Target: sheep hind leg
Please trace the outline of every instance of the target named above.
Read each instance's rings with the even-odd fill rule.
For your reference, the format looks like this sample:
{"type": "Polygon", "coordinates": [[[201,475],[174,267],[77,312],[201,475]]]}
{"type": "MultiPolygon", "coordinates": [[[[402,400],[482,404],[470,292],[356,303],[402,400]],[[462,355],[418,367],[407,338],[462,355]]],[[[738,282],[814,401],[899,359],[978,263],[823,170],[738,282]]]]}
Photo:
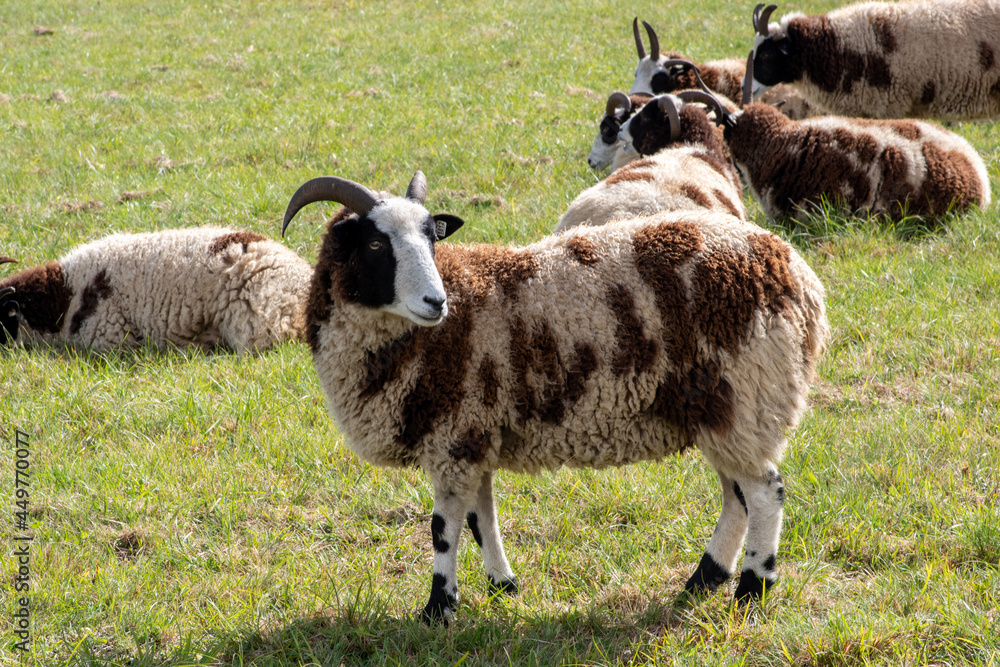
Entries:
{"type": "Polygon", "coordinates": [[[739,479],[747,506],[749,525],[746,543],[746,553],[739,583],[735,595],[735,600],[741,604],[764,596],[777,582],[776,567],[776,557],[781,527],[784,498],[784,485],[776,467],[770,463],[764,477],[739,479]]]}
{"type": "Polygon", "coordinates": [[[431,523],[431,528],[434,557],[432,582],[430,598],[422,613],[423,620],[429,624],[440,622],[447,626],[454,617],[459,598],[457,583],[457,555],[463,520],[472,503],[456,494],[436,489],[434,506],[431,523]]]}
{"type": "Polygon", "coordinates": [[[685,590],[690,593],[700,594],[714,591],[731,577],[734,572],[748,524],[748,512],[741,488],[735,481],[718,472],[723,491],[722,508],[712,537],[696,570],[686,583],[685,590]]]}
{"type": "Polygon", "coordinates": [[[467,522],[474,538],[481,550],[491,593],[517,594],[518,590],[518,582],[506,557],[499,528],[492,488],[493,471],[483,473],[482,482],[478,492],[475,509],[467,514],[467,522]]]}

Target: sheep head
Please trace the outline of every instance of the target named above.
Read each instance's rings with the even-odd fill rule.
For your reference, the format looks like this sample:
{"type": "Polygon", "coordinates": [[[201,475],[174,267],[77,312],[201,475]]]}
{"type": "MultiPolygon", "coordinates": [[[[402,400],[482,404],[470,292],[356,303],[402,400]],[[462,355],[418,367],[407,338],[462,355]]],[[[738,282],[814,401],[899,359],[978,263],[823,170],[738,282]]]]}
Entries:
{"type": "Polygon", "coordinates": [[[758,4],[754,10],[752,21],[755,30],[754,45],[752,53],[756,73],[752,79],[754,100],[769,88],[780,83],[790,83],[801,77],[801,69],[796,67],[794,53],[794,42],[781,26],[769,26],[770,16],[778,6],[758,4]]]}
{"type": "MultiPolygon", "coordinates": [[[[12,286],[0,287],[0,347],[5,346],[17,339],[19,328],[19,314],[20,308],[15,296],[16,289],[12,286]]],[[[18,263],[14,259],[4,256],[0,256],[0,264],[7,263],[18,263]]]]}
{"type": "Polygon", "coordinates": [[[635,81],[629,93],[663,94],[672,92],[685,86],[678,80],[687,68],[674,63],[681,55],[674,52],[661,53],[657,36],[651,25],[647,21],[642,22],[650,41],[650,54],[647,56],[638,27],[638,21],[637,16],[633,22],[633,31],[639,60],[635,72],[635,81]]]}
{"type": "Polygon", "coordinates": [[[607,102],[605,114],[600,123],[598,136],[594,141],[591,151],[588,157],[588,165],[595,170],[603,169],[611,165],[620,151],[624,148],[624,143],[619,138],[619,133],[622,125],[652,97],[644,94],[629,96],[618,91],[610,95],[607,102]]]}
{"type": "Polygon", "coordinates": [[[426,196],[426,180],[422,172],[417,171],[410,183],[405,196],[380,199],[365,186],[340,177],[319,177],[304,183],[291,198],[284,217],[282,235],[293,217],[304,206],[317,201],[334,201],[342,204],[353,213],[331,221],[316,270],[318,280],[325,281],[340,300],[399,316],[422,326],[436,326],[447,314],[446,292],[434,262],[434,243],[450,235],[464,224],[460,218],[448,214],[430,215],[423,204],[426,196]]]}

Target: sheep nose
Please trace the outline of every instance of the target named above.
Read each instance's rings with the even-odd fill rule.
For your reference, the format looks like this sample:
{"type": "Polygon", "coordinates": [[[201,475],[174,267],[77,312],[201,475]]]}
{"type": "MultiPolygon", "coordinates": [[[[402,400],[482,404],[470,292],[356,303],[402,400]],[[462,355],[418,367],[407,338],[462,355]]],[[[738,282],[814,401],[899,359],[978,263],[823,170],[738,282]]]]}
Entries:
{"type": "Polygon", "coordinates": [[[432,307],[437,314],[441,314],[446,298],[435,298],[430,296],[426,296],[422,299],[425,303],[432,307]]]}

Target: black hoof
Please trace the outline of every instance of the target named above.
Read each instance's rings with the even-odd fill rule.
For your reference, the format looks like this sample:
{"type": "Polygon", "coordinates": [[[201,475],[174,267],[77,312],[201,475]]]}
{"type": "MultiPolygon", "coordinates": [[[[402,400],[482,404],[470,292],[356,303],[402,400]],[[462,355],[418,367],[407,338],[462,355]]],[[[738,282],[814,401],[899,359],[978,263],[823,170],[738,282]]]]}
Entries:
{"type": "Polygon", "coordinates": [[[509,595],[516,595],[519,591],[519,587],[516,578],[510,579],[503,579],[499,582],[495,582],[492,577],[488,577],[488,588],[490,595],[504,594],[509,595]]]}
{"type": "Polygon", "coordinates": [[[766,579],[762,579],[752,570],[743,570],[734,597],[735,601],[740,605],[744,605],[751,601],[759,600],[769,591],[775,586],[777,582],[776,578],[766,579]]]}
{"type": "Polygon", "coordinates": [[[700,596],[713,592],[730,578],[730,573],[720,566],[708,553],[704,553],[697,568],[685,585],[685,591],[690,594],[700,596]]]}
{"type": "Polygon", "coordinates": [[[451,620],[455,618],[454,612],[451,608],[446,606],[442,608],[428,603],[421,614],[421,618],[425,624],[431,627],[437,625],[441,625],[444,627],[448,627],[451,620]]]}

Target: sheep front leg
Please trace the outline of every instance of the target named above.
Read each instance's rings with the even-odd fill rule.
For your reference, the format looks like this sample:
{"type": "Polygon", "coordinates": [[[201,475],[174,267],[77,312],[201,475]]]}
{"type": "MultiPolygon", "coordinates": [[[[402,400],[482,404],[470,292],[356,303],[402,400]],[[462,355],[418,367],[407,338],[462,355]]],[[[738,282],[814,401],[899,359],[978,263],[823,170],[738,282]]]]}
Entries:
{"type": "Polygon", "coordinates": [[[463,520],[472,503],[451,492],[446,492],[436,488],[434,508],[431,523],[432,540],[434,551],[434,565],[430,598],[422,614],[424,621],[429,624],[440,621],[446,626],[453,617],[458,602],[457,579],[457,555],[463,520]]]}
{"type": "Polygon", "coordinates": [[[518,583],[506,557],[499,528],[492,488],[493,471],[484,472],[478,494],[475,509],[467,514],[467,522],[475,540],[479,546],[482,554],[491,592],[514,594],[518,592],[518,583]]]}
{"type": "Polygon", "coordinates": [[[776,555],[780,535],[784,497],[784,485],[776,467],[771,463],[767,472],[762,478],[738,479],[746,503],[749,523],[746,542],[746,553],[739,583],[735,595],[736,602],[743,603],[751,599],[758,599],[776,584],[776,555]]]}
{"type": "Polygon", "coordinates": [[[748,525],[748,513],[742,490],[738,483],[719,472],[723,493],[722,508],[712,537],[696,570],[686,583],[685,590],[695,594],[714,591],[732,576],[748,525]]]}

